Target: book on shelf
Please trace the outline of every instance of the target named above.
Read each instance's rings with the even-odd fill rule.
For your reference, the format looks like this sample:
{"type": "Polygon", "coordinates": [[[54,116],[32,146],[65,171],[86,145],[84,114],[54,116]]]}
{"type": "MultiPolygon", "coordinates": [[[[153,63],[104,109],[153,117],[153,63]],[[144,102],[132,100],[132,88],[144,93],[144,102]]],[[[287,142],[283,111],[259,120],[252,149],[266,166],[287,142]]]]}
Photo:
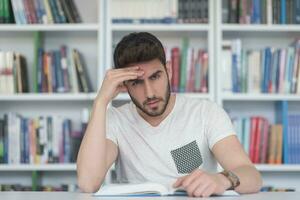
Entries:
{"type": "Polygon", "coordinates": [[[173,92],[185,92],[194,93],[192,92],[201,93],[208,93],[208,83],[209,85],[208,76],[209,67],[208,64],[208,54],[206,50],[201,48],[196,48],[189,45],[188,39],[183,39],[181,48],[177,46],[171,47],[165,47],[166,57],[170,61],[172,68],[172,76],[171,87],[173,92]]]}
{"type": "Polygon", "coordinates": [[[230,23],[249,24],[266,24],[267,22],[267,4],[268,0],[222,0],[222,22],[225,23],[230,23]]]}
{"type": "Polygon", "coordinates": [[[272,186],[263,186],[260,191],[263,192],[294,192],[296,191],[295,188],[280,188],[272,186]]]}
{"type": "MultiPolygon", "coordinates": [[[[79,131],[73,127],[77,124],[76,123],[67,118],[57,115],[40,116],[31,118],[22,116],[16,113],[6,113],[3,118],[0,118],[0,163],[13,164],[19,164],[23,163],[28,164],[64,163],[72,163],[76,162],[77,155],[85,128],[81,127],[79,131]]],[[[84,125],[86,122],[82,122],[84,125]]]]}
{"type": "Polygon", "coordinates": [[[222,83],[224,83],[222,87],[224,92],[241,93],[267,93],[290,94],[300,94],[300,40],[297,40],[286,48],[279,48],[267,47],[263,49],[243,49],[241,39],[236,39],[229,41],[223,41],[221,59],[222,57],[222,73],[226,74],[226,76],[222,76],[222,83]]]}
{"type": "Polygon", "coordinates": [[[19,53],[8,51],[9,52],[0,51],[0,94],[8,94],[21,93],[25,93],[29,92],[29,88],[28,73],[26,58],[22,55],[19,53]]]}
{"type": "MultiPolygon", "coordinates": [[[[48,191],[46,192],[53,191],[64,191],[73,192],[77,192],[77,185],[73,184],[62,184],[58,186],[46,185],[41,185],[40,183],[37,185],[33,185],[35,184],[30,185],[16,184],[0,184],[0,192],[15,191],[48,191]]],[[[36,173],[35,171],[34,173],[36,173]]]]}
{"type": "Polygon", "coordinates": [[[300,0],[222,0],[222,22],[225,23],[248,24],[300,24],[300,0]]]}
{"type": "MultiPolygon", "coordinates": [[[[299,146],[300,142],[298,135],[300,128],[300,115],[290,114],[292,115],[288,115],[282,114],[286,117],[281,116],[282,119],[278,121],[281,124],[272,124],[265,118],[260,116],[244,117],[233,118],[233,122],[235,129],[236,127],[237,136],[249,157],[253,163],[268,164],[300,164],[300,150],[299,146]]],[[[281,105],[281,107],[286,107],[285,105],[281,105]]],[[[278,112],[285,113],[282,110],[278,112]]],[[[281,104],[286,104],[286,102],[281,104]]]]}
{"type": "MultiPolygon", "coordinates": [[[[171,186],[165,185],[160,183],[146,182],[145,183],[117,184],[111,184],[102,186],[97,192],[92,195],[95,196],[187,196],[187,194],[185,190],[180,188],[174,188],[171,186]]],[[[237,195],[239,194],[232,190],[229,190],[224,192],[221,196],[239,196],[237,195]]]]}
{"type": "Polygon", "coordinates": [[[46,24],[61,23],[59,24],[66,23],[81,23],[82,21],[81,17],[76,4],[75,4],[74,0],[2,0],[0,3],[0,23],[5,23],[28,24],[46,24]]]}
{"type": "Polygon", "coordinates": [[[111,11],[112,15],[111,18],[113,23],[140,23],[144,24],[153,23],[161,23],[165,24],[178,23],[208,23],[208,7],[209,1],[207,0],[190,1],[182,0],[176,0],[162,1],[158,0],[148,1],[144,0],[138,1],[131,1],[113,0],[111,4],[111,11]],[[128,9],[123,9],[125,7],[128,9]],[[130,12],[127,11],[130,10],[130,12]]]}
{"type": "Polygon", "coordinates": [[[37,88],[37,93],[65,93],[72,92],[76,93],[81,92],[87,93],[93,91],[91,83],[88,75],[87,68],[82,55],[77,49],[68,50],[68,48],[64,45],[58,50],[52,50],[47,52],[42,48],[38,49],[37,63],[36,70],[37,80],[35,88],[37,88]],[[72,50],[72,55],[67,52],[72,50]]]}
{"type": "Polygon", "coordinates": [[[253,116],[251,117],[245,117],[233,118],[233,122],[235,129],[236,127],[237,136],[239,140],[244,148],[245,152],[249,155],[250,160],[254,163],[267,164],[284,164],[282,153],[283,149],[283,128],[282,124],[270,124],[266,118],[259,116],[253,116]]]}

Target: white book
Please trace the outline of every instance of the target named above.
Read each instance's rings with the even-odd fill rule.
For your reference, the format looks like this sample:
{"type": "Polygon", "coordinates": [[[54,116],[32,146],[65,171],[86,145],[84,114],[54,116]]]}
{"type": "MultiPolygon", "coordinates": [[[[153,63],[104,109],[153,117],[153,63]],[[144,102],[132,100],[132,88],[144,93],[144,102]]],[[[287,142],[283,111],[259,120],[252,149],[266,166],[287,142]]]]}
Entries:
{"type": "Polygon", "coordinates": [[[52,142],[53,157],[55,158],[59,158],[60,148],[60,142],[62,139],[62,121],[63,121],[62,117],[53,115],[55,116],[52,116],[52,124],[53,128],[52,142]]]}
{"type": "Polygon", "coordinates": [[[232,92],[232,56],[231,43],[229,40],[227,43],[223,43],[221,58],[222,76],[221,74],[222,82],[222,87],[223,92],[232,92]]]}
{"type": "Polygon", "coordinates": [[[261,69],[260,62],[260,51],[253,51],[249,53],[248,62],[248,90],[247,88],[248,93],[260,93],[261,76],[260,74],[261,72],[260,67],[261,69]]]}
{"type": "Polygon", "coordinates": [[[5,59],[5,52],[1,51],[0,52],[0,94],[6,93],[6,85],[5,72],[4,74],[6,65],[5,62],[6,64],[5,59]]]}
{"type": "Polygon", "coordinates": [[[8,163],[11,164],[20,164],[20,152],[21,154],[20,145],[20,127],[21,121],[19,117],[14,113],[8,113],[8,163]]]}
{"type": "Polygon", "coordinates": [[[267,0],[267,24],[270,24],[270,26],[273,22],[273,18],[272,13],[273,15],[272,8],[273,8],[272,4],[272,0],[267,0]]]}
{"type": "MultiPolygon", "coordinates": [[[[170,185],[166,185],[158,183],[148,182],[144,182],[146,183],[126,184],[113,184],[105,185],[99,189],[96,193],[93,193],[93,196],[187,196],[187,194],[183,189],[179,188],[174,188],[170,185]]],[[[224,192],[221,196],[235,196],[239,195],[237,192],[230,190],[224,192]]]]}
{"type": "Polygon", "coordinates": [[[6,53],[6,88],[7,86],[6,92],[7,94],[11,94],[15,93],[15,86],[13,70],[14,57],[14,53],[11,51],[7,52],[6,53]]]}
{"type": "Polygon", "coordinates": [[[68,70],[70,75],[70,79],[71,91],[74,93],[79,93],[78,78],[76,71],[75,61],[75,57],[73,53],[72,55],[72,51],[67,51],[68,56],[66,56],[70,59],[67,60],[68,64],[68,70]]]}

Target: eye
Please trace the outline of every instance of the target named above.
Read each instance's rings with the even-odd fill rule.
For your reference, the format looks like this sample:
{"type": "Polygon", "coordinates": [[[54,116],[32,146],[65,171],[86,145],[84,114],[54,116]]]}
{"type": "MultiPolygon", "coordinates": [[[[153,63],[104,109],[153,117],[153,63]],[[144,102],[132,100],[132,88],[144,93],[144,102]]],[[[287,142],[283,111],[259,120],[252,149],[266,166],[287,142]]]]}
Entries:
{"type": "Polygon", "coordinates": [[[142,80],[136,80],[132,82],[131,85],[131,86],[135,86],[139,84],[141,84],[142,80]]]}
{"type": "Polygon", "coordinates": [[[155,80],[159,78],[160,76],[160,74],[156,74],[152,76],[151,77],[150,79],[152,80],[155,80]]]}

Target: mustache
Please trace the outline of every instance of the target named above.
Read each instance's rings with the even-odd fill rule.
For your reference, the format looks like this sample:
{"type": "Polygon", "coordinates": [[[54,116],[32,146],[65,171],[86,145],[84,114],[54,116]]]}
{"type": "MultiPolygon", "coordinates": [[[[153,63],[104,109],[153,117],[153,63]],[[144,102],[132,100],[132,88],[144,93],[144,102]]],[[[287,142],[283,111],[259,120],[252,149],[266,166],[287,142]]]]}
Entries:
{"type": "Polygon", "coordinates": [[[151,98],[147,98],[143,103],[144,106],[150,102],[153,101],[158,101],[156,100],[161,101],[164,100],[162,98],[152,97],[151,98]]]}

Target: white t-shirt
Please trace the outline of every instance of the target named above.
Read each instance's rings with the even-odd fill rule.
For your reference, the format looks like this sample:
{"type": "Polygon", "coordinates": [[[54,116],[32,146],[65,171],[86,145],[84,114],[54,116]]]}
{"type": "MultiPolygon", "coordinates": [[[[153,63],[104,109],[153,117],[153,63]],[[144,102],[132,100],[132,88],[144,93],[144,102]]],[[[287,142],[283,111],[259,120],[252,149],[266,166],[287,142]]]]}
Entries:
{"type": "Polygon", "coordinates": [[[138,114],[136,106],[131,102],[124,105],[118,108],[110,107],[107,113],[107,138],[113,141],[118,147],[118,157],[116,163],[117,181],[122,182],[136,183],[149,181],[169,184],[178,178],[193,171],[195,169],[202,169],[209,172],[217,172],[217,162],[212,153],[211,150],[215,143],[224,138],[235,133],[230,119],[223,109],[216,104],[210,101],[191,98],[178,94],[176,94],[175,104],[170,114],[157,126],[153,127],[138,114]]]}

